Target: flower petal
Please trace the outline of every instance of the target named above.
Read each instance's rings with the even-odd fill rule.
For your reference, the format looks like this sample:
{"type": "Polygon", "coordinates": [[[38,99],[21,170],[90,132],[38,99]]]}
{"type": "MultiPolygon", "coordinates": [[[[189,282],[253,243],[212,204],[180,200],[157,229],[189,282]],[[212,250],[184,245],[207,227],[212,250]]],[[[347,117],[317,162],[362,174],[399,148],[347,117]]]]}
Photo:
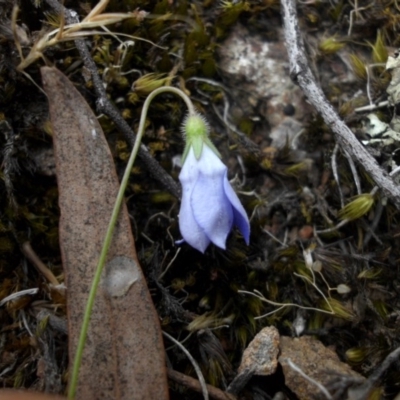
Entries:
{"type": "Polygon", "coordinates": [[[232,207],[225,193],[224,184],[224,178],[227,172],[227,168],[213,151],[205,144],[203,150],[201,157],[198,162],[198,178],[191,195],[191,206],[195,220],[204,231],[208,238],[216,245],[225,249],[227,237],[233,225],[233,212],[232,207]]]}
{"type": "Polygon", "coordinates": [[[179,216],[179,225],[181,234],[186,242],[201,252],[204,252],[210,243],[210,240],[204,231],[195,220],[191,204],[191,196],[199,174],[197,167],[198,163],[195,157],[193,149],[191,147],[178,179],[181,181],[183,191],[180,211],[179,216]]]}
{"type": "Polygon", "coordinates": [[[183,191],[191,192],[198,179],[199,171],[198,166],[198,162],[195,157],[194,151],[192,147],[190,147],[186,158],[182,167],[181,171],[179,175],[179,179],[182,185],[183,191]]]}
{"type": "Polygon", "coordinates": [[[247,214],[239,199],[230,184],[227,177],[227,171],[224,177],[224,188],[225,194],[233,208],[234,223],[239,229],[244,238],[247,245],[249,244],[250,234],[250,226],[247,214]]]}
{"type": "Polygon", "coordinates": [[[179,215],[179,223],[180,231],[184,239],[187,243],[201,252],[204,253],[209,244],[210,244],[210,240],[207,236],[203,229],[199,226],[194,217],[193,212],[190,205],[190,198],[184,196],[183,194],[182,199],[181,207],[179,215]]]}

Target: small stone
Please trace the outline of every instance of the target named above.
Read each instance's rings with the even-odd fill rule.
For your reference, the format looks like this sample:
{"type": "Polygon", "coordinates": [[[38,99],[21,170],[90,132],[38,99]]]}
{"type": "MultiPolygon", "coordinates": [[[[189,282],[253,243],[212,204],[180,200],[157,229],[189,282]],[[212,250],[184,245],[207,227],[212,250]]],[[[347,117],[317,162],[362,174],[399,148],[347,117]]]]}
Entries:
{"type": "Polygon", "coordinates": [[[280,339],[280,352],[279,363],[281,364],[285,378],[285,384],[297,395],[300,400],[308,400],[315,397],[319,390],[317,386],[302,376],[289,365],[288,359],[302,370],[306,375],[325,387],[333,379],[332,372],[341,375],[350,376],[362,380],[364,378],[350,368],[350,366],[340,361],[336,353],[332,350],[326,347],[319,341],[309,336],[305,336],[298,338],[293,338],[282,336],[280,339]]]}
{"type": "Polygon", "coordinates": [[[247,116],[259,116],[267,120],[270,126],[274,128],[280,125],[283,119],[290,116],[301,122],[308,121],[310,114],[310,107],[305,100],[301,89],[290,78],[290,67],[286,48],[284,44],[284,33],[282,29],[277,29],[276,33],[278,40],[268,41],[262,35],[254,34],[241,24],[237,24],[229,35],[219,47],[219,69],[224,81],[236,103],[247,116]]]}
{"type": "Polygon", "coordinates": [[[238,370],[238,374],[244,373],[244,371],[250,370],[257,375],[272,375],[276,370],[278,361],[277,357],[279,350],[279,335],[278,330],[274,327],[266,327],[261,330],[250,343],[243,354],[241,363],[238,370]]]}

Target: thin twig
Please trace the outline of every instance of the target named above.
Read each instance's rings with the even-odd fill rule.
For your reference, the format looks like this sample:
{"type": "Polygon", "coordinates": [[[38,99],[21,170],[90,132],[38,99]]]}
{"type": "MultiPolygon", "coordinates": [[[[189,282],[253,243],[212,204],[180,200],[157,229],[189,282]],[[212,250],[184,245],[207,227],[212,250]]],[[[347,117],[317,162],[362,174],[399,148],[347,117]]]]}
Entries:
{"type": "MultiPolygon", "coordinates": [[[[198,380],[174,370],[170,369],[167,369],[168,378],[183,386],[184,386],[197,392],[202,392],[202,388],[198,380]]],[[[216,400],[236,400],[236,396],[233,395],[208,384],[206,386],[210,397],[216,400]]]]}
{"type": "MultiPolygon", "coordinates": [[[[119,111],[109,100],[101,78],[98,73],[97,67],[84,40],[79,38],[75,43],[85,66],[90,72],[92,76],[93,86],[97,96],[97,111],[106,115],[111,119],[132,147],[135,141],[135,135],[131,128],[121,115],[119,111]]],[[[156,179],[172,194],[179,199],[181,194],[180,185],[166,172],[150,154],[146,146],[142,144],[140,147],[138,156],[152,176],[156,179]]],[[[68,24],[78,23],[76,13],[65,8],[56,0],[45,0],[56,12],[64,14],[68,24]]]]}
{"type": "Polygon", "coordinates": [[[376,110],[376,109],[380,108],[387,107],[389,103],[386,99],[385,101],[382,101],[377,104],[375,104],[359,107],[354,109],[354,112],[359,113],[376,110]]]}
{"type": "Polygon", "coordinates": [[[202,393],[205,400],[209,399],[208,391],[206,383],[204,377],[198,364],[196,361],[189,352],[180,342],[164,331],[162,332],[165,337],[166,337],[178,346],[185,354],[186,355],[193,366],[195,370],[199,380],[199,385],[200,383],[202,393]]]}
{"type": "Polygon", "coordinates": [[[362,191],[361,190],[361,184],[357,171],[354,161],[350,155],[345,151],[344,150],[344,154],[347,159],[351,169],[353,176],[354,181],[356,186],[357,194],[360,195],[361,195],[362,191]]]}
{"type": "Polygon", "coordinates": [[[315,231],[319,234],[323,234],[330,233],[337,231],[340,228],[344,226],[349,222],[352,221],[349,219],[345,219],[341,221],[336,225],[334,226],[333,227],[322,230],[319,230],[315,231]]]}
{"type": "Polygon", "coordinates": [[[172,259],[167,266],[163,272],[159,275],[158,280],[161,281],[162,279],[168,271],[171,266],[174,262],[179,254],[182,248],[180,247],[179,247],[172,259]]]}
{"type": "Polygon", "coordinates": [[[12,295],[7,296],[0,300],[0,306],[2,306],[8,302],[12,300],[14,300],[20,297],[27,295],[35,295],[38,293],[39,289],[37,288],[32,288],[28,289],[22,290],[21,291],[10,294],[12,295]]]}
{"type": "Polygon", "coordinates": [[[366,171],[384,193],[388,197],[392,200],[398,209],[400,209],[400,188],[396,186],[391,178],[380,167],[377,162],[367,151],[357,139],[352,132],[340,118],[336,111],[328,101],[321,89],[316,82],[308,63],[301,33],[299,27],[295,0],[281,0],[281,5],[284,22],[285,38],[290,64],[290,74],[293,80],[297,82],[307,97],[310,102],[320,114],[324,120],[325,124],[332,130],[338,142],[348,153],[352,158],[362,165],[366,171]]]}
{"type": "Polygon", "coordinates": [[[50,269],[48,269],[46,265],[42,262],[31,246],[30,242],[24,242],[22,246],[22,251],[25,256],[36,268],[50,283],[56,286],[60,284],[50,269]]]}
{"type": "Polygon", "coordinates": [[[383,63],[376,63],[374,64],[370,64],[365,66],[365,68],[367,76],[367,82],[366,86],[367,96],[369,100],[370,106],[374,106],[374,102],[372,101],[371,90],[371,78],[370,69],[374,68],[375,67],[383,67],[386,65],[383,63]]]}
{"type": "MultiPolygon", "coordinates": [[[[363,248],[365,248],[368,244],[371,238],[373,237],[377,227],[381,219],[381,218],[383,211],[385,205],[386,207],[387,200],[383,197],[378,203],[376,208],[374,212],[374,218],[364,238],[363,243],[363,248]]],[[[377,237],[374,238],[377,239],[377,237]]]]}
{"type": "Polygon", "coordinates": [[[332,172],[334,176],[338,190],[340,199],[341,207],[342,209],[344,206],[344,198],[340,183],[340,179],[337,166],[337,156],[339,148],[339,146],[336,142],[331,158],[331,164],[332,172]]]}
{"type": "Polygon", "coordinates": [[[332,400],[333,399],[331,395],[327,389],[320,383],[309,376],[305,373],[294,363],[289,359],[286,360],[290,368],[291,368],[298,373],[305,379],[317,387],[324,395],[328,400],[332,400]]]}

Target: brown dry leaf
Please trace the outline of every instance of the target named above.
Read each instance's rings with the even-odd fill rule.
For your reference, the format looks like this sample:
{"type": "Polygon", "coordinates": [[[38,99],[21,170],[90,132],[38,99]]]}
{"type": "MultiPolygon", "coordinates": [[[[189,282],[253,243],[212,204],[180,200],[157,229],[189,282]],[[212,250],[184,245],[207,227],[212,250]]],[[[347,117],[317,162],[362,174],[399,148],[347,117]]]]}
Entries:
{"type": "Polygon", "coordinates": [[[0,390],[0,399],[3,400],[65,400],[66,398],[60,396],[42,393],[38,393],[29,391],[21,390],[11,390],[5,389],[7,390],[0,390]]]}
{"type": "MultiPolygon", "coordinates": [[[[54,144],[59,192],[60,218],[60,243],[67,287],[68,320],[69,324],[69,355],[71,364],[75,354],[85,306],[119,185],[111,154],[99,123],[87,103],[69,80],[55,68],[43,67],[41,71],[44,87],[49,100],[50,115],[54,133],[54,144]]],[[[126,206],[121,211],[94,307],[78,383],[77,399],[168,399],[168,394],[164,351],[158,318],[137,258],[126,206]]]]}

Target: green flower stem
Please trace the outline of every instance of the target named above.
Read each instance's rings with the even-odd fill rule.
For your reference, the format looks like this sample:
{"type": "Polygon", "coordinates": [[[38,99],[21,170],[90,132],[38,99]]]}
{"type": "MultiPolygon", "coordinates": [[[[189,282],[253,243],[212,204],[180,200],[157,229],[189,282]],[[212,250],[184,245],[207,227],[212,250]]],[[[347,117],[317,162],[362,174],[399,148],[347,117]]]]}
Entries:
{"type": "Polygon", "coordinates": [[[170,92],[180,96],[185,102],[191,115],[195,115],[195,109],[189,97],[182,90],[172,87],[161,87],[150,93],[145,102],[142,109],[140,122],[135,142],[122,180],[114,206],[100,255],[86,306],[81,329],[77,348],[74,360],[68,392],[68,400],[74,400],[78,382],[79,373],[91,315],[98,287],[111,243],[114,230],[119,214],[124,197],[125,190],[128,183],[129,177],[141,144],[141,140],[143,136],[145,122],[149,106],[154,97],[161,93],[170,92]]]}

